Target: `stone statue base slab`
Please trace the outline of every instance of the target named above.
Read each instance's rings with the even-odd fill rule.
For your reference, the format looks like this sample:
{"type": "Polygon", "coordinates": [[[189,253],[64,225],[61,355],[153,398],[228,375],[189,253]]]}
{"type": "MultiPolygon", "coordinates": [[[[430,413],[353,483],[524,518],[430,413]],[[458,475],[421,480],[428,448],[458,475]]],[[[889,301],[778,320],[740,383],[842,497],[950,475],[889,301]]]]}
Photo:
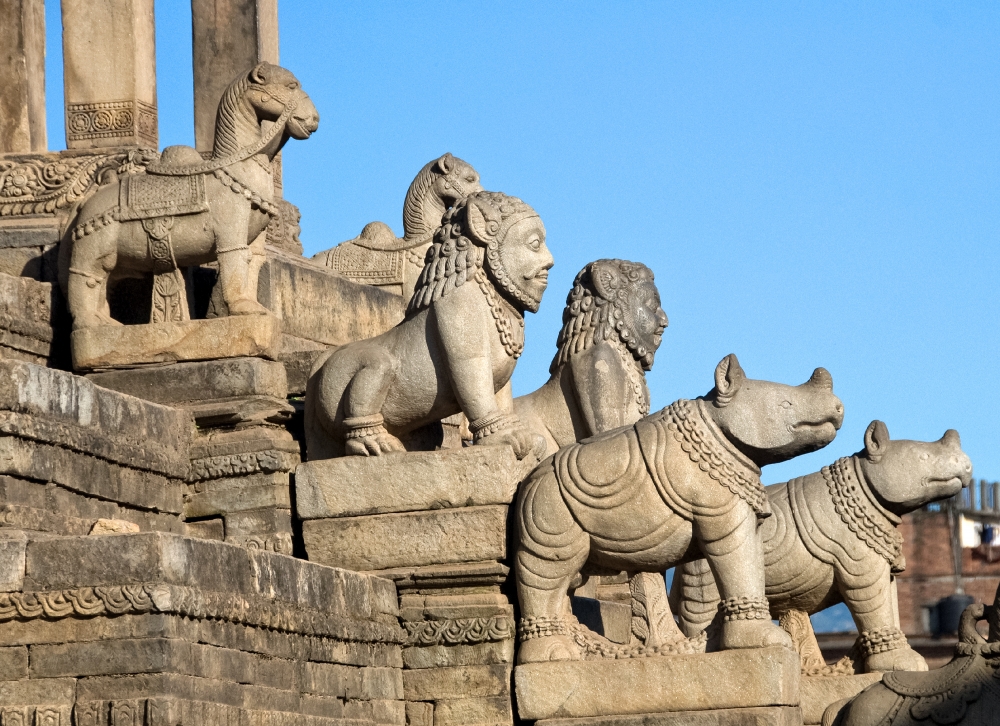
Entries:
{"type": "Polygon", "coordinates": [[[200,320],[125,326],[99,326],[74,330],[71,337],[73,365],[75,370],[89,370],[111,368],[126,368],[144,365],[241,357],[276,358],[281,332],[280,320],[270,315],[244,315],[200,320]]]}
{"type": "Polygon", "coordinates": [[[518,461],[510,447],[480,446],[461,449],[387,455],[378,457],[350,456],[304,463],[296,469],[297,513],[303,520],[511,503],[520,481],[533,469],[534,461],[518,461]]]}
{"type": "Polygon", "coordinates": [[[799,705],[800,661],[793,649],[771,647],[693,655],[661,656],[615,660],[559,661],[519,665],[515,668],[514,678],[519,717],[526,721],[559,718],[578,718],[701,711],[799,705]]]}
{"type": "Polygon", "coordinates": [[[302,525],[308,560],[336,567],[367,572],[414,566],[503,560],[506,556],[508,507],[503,505],[489,505],[415,512],[307,520],[302,525]]]}
{"type": "Polygon", "coordinates": [[[537,726],[802,726],[802,712],[798,707],[779,706],[699,711],[691,711],[620,716],[583,718],[549,719],[536,722],[537,726]]]}
{"type": "Polygon", "coordinates": [[[881,680],[883,673],[868,673],[848,676],[802,676],[800,689],[803,723],[807,726],[821,723],[823,714],[827,707],[834,702],[855,696],[870,685],[881,680]]]}

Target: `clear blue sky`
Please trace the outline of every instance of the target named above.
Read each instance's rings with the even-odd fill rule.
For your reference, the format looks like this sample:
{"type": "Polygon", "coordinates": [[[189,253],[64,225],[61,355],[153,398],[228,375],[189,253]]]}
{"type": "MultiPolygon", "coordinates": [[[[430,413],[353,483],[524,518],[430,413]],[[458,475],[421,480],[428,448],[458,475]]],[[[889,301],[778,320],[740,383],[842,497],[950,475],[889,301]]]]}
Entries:
{"type": "MultiPolygon", "coordinates": [[[[643,262],[653,268],[670,324],[649,380],[655,407],[708,391],[717,360],[734,351],[750,376],[799,383],[817,366],[828,367],[847,410],[843,430],[826,450],[765,470],[766,483],[809,472],[861,448],[864,429],[873,418],[883,419],[896,438],[937,439],[948,427],[959,429],[978,476],[1000,480],[1000,304],[996,287],[1000,257],[1000,4],[985,2],[612,3],[608,2],[280,2],[281,61],[299,76],[322,115],[314,138],[285,147],[285,196],[303,210],[302,240],[309,255],[355,236],[368,221],[383,220],[401,234],[401,206],[408,184],[421,165],[448,150],[475,165],[486,188],[518,195],[540,211],[556,263],[541,311],[528,319],[526,350],[514,376],[515,392],[528,392],[546,380],[567,289],[577,270],[592,259],[614,256],[643,262]]],[[[193,142],[189,4],[184,0],[157,0],[157,50],[161,145],[193,142]]],[[[63,148],[57,4],[49,0],[49,143],[63,148]]]]}

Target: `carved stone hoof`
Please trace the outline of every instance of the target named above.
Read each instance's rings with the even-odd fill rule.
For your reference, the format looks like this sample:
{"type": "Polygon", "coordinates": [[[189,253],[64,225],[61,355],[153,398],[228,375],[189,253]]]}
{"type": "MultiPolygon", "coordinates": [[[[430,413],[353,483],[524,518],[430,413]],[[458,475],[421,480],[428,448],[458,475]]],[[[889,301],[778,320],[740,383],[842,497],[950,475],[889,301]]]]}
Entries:
{"type": "Polygon", "coordinates": [[[249,299],[241,299],[228,304],[228,310],[230,315],[241,315],[270,314],[269,310],[257,301],[249,299]]]}
{"type": "Polygon", "coordinates": [[[928,666],[924,658],[918,653],[908,646],[871,655],[865,659],[865,671],[870,672],[907,671],[928,671],[928,666]]]}
{"type": "Polygon", "coordinates": [[[777,646],[782,646],[793,649],[794,647],[790,637],[783,629],[767,620],[736,620],[723,623],[720,641],[720,645],[723,650],[777,646]]]}
{"type": "Polygon", "coordinates": [[[518,652],[518,664],[566,660],[582,660],[582,654],[579,648],[569,636],[561,635],[553,635],[533,638],[521,643],[518,652]]]}
{"type": "Polygon", "coordinates": [[[395,437],[384,430],[378,433],[350,438],[345,442],[345,454],[355,456],[377,456],[388,453],[405,451],[403,444],[395,437]]]}

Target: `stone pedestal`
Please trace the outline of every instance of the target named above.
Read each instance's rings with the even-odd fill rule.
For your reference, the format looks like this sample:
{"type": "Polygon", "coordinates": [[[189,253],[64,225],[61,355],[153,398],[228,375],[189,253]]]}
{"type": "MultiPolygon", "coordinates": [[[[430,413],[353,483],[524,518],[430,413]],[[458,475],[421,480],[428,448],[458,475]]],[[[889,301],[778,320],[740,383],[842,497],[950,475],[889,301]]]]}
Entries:
{"type": "Polygon", "coordinates": [[[22,362],[0,360],[0,528],[17,529],[31,533],[88,534],[99,519],[128,520],[143,530],[182,531],[181,511],[189,466],[193,423],[189,414],[104,389],[72,374],[22,362]]]}
{"type": "Polygon", "coordinates": [[[289,554],[293,551],[292,539],[290,474],[300,460],[299,445],[282,426],[294,411],[287,401],[287,383],[283,364],[258,358],[233,358],[90,374],[89,379],[102,386],[189,411],[199,426],[191,448],[192,459],[183,510],[187,531],[198,536],[289,554]]]}
{"type": "MultiPolygon", "coordinates": [[[[347,723],[405,725],[405,708],[402,698],[401,641],[395,590],[391,582],[269,553],[172,535],[137,534],[96,537],[62,537],[27,543],[20,555],[18,587],[0,596],[0,713],[4,723],[173,726],[177,724],[250,724],[323,726],[347,723]]],[[[6,552],[0,547],[0,571],[6,552]]]]}
{"type": "Polygon", "coordinates": [[[408,725],[413,726],[457,726],[461,724],[513,723],[510,677],[515,649],[514,611],[510,591],[507,540],[508,510],[519,482],[529,473],[535,463],[518,461],[509,447],[474,447],[457,450],[411,453],[370,458],[351,457],[304,463],[296,471],[296,506],[309,559],[324,563],[338,562],[353,569],[373,571],[397,583],[401,617],[407,633],[403,673],[408,725]]]}
{"type": "Polygon", "coordinates": [[[802,676],[800,689],[803,723],[807,726],[820,724],[825,710],[833,703],[856,695],[869,686],[880,681],[883,673],[867,673],[847,676],[802,676]]]}
{"type": "Polygon", "coordinates": [[[158,147],[155,69],[155,37],[153,0],[109,0],[99,3],[82,0],[67,0],[62,3],[63,50],[67,148],[72,149],[125,146],[158,147]]]}
{"type": "Polygon", "coordinates": [[[548,719],[536,722],[541,726],[802,726],[802,710],[795,707],[761,707],[749,708],[678,712],[605,717],[548,719]]]}
{"type": "Polygon", "coordinates": [[[699,711],[799,706],[800,665],[798,655],[791,649],[773,647],[691,655],[640,657],[616,660],[560,661],[520,665],[515,668],[514,677],[519,717],[527,721],[560,718],[582,718],[699,711]]]}
{"type": "Polygon", "coordinates": [[[5,49],[0,57],[0,153],[44,152],[47,148],[44,75],[45,39],[44,0],[5,0],[0,6],[0,48],[5,49]]]}
{"type": "Polygon", "coordinates": [[[115,326],[98,326],[74,330],[71,337],[73,364],[75,370],[89,370],[113,368],[130,368],[143,365],[242,357],[261,357],[273,359],[277,354],[280,332],[280,322],[271,315],[245,315],[198,320],[115,326]]]}

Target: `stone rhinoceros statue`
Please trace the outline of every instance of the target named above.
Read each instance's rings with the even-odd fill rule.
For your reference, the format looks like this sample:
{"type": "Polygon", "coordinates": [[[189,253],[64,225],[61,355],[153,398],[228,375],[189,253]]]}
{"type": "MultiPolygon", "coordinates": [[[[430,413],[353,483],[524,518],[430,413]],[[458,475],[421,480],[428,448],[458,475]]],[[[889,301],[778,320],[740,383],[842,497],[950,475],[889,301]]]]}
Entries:
{"type": "Polygon", "coordinates": [[[820,367],[804,385],[796,386],[747,379],[735,356],[723,358],[715,370],[715,388],[702,399],[679,401],[635,423],[563,448],[540,464],[522,486],[516,506],[517,534],[515,566],[521,613],[519,663],[584,658],[566,591],[584,566],[617,570],[658,572],[693,558],[708,556],[725,598],[719,607],[725,618],[720,642],[723,649],[792,644],[784,631],[772,624],[764,590],[763,551],[758,533],[758,518],[770,515],[766,495],[759,478],[760,468],[823,447],[833,440],[844,418],[842,402],[833,394],[831,374],[820,367]]]}
{"type": "MultiPolygon", "coordinates": [[[[766,586],[772,616],[776,618],[793,609],[812,614],[842,601],[846,603],[857,625],[864,671],[928,670],[923,657],[909,647],[898,625],[892,573],[903,571],[902,539],[897,529],[901,516],[931,502],[953,496],[971,481],[972,466],[956,431],[948,430],[938,442],[891,440],[884,422],[872,421],[864,435],[865,448],[854,456],[843,458],[818,472],[765,488],[773,516],[762,524],[766,586]]],[[[670,598],[683,632],[689,636],[705,629],[715,616],[720,598],[709,564],[702,560],[686,563],[676,574],[670,598]]]]}
{"type": "Polygon", "coordinates": [[[891,672],[853,698],[835,703],[827,708],[822,720],[823,726],[995,726],[1000,720],[1000,587],[993,605],[973,604],[966,609],[960,621],[959,638],[954,659],[943,667],[927,672],[891,672]],[[989,623],[988,640],[977,633],[976,622],[985,619],[989,623]]]}

